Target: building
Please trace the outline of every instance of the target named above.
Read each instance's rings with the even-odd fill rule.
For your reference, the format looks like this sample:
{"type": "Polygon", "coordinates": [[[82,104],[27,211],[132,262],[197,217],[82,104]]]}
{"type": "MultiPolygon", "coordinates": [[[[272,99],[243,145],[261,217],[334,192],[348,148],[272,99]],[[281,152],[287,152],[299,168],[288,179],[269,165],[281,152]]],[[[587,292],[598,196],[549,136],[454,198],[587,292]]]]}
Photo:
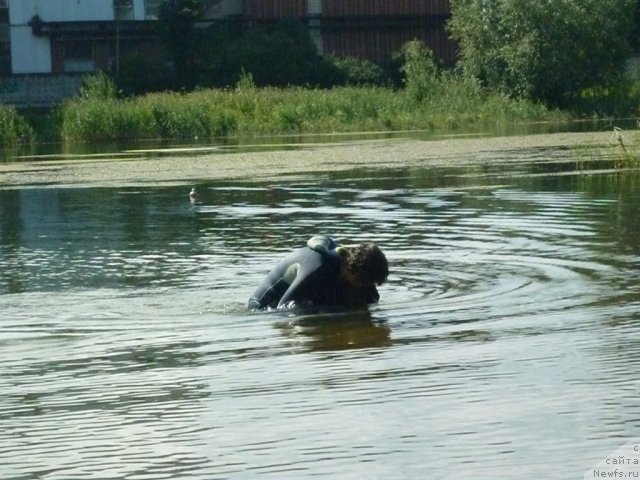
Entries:
{"type": "Polygon", "coordinates": [[[153,22],[156,18],[160,0],[8,0],[11,62],[11,74],[56,74],[86,72],[98,70],[113,70],[118,53],[116,47],[126,48],[132,44],[142,48],[157,43],[153,22]]]}
{"type": "Polygon", "coordinates": [[[448,36],[444,27],[450,15],[449,0],[245,0],[245,16],[253,20],[271,21],[283,17],[297,17],[307,24],[311,35],[321,53],[364,58],[380,64],[384,63],[405,43],[414,39],[419,39],[425,42],[441,60],[448,64],[454,63],[457,52],[457,46],[448,36]]]}
{"type": "MultiPolygon", "coordinates": [[[[148,56],[159,55],[162,49],[157,32],[157,17],[162,0],[0,0],[0,78],[0,101],[19,103],[18,98],[28,90],[27,104],[47,104],[67,95],[79,84],[78,75],[98,70],[117,72],[121,57],[134,54],[148,56]]],[[[305,23],[320,53],[364,58],[382,64],[407,41],[421,38],[444,62],[453,63],[457,48],[443,29],[449,14],[449,0],[221,0],[213,3],[205,15],[208,22],[225,20],[249,24],[257,22],[272,22],[282,18],[294,17],[305,23]]]]}

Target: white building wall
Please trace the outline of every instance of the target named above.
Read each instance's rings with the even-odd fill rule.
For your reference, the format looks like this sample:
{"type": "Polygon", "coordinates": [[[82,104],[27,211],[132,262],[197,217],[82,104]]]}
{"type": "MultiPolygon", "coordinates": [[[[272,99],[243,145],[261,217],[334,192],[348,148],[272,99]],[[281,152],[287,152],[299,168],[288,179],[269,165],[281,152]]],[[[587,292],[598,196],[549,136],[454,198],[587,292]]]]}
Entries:
{"type": "Polygon", "coordinates": [[[10,30],[10,38],[12,69],[12,73],[17,74],[40,73],[52,73],[51,51],[50,42],[48,37],[35,37],[30,26],[12,26],[10,30]]]}
{"type": "Polygon", "coordinates": [[[133,19],[136,20],[145,20],[145,4],[144,0],[134,0],[133,7],[133,19]]]}
{"type": "Polygon", "coordinates": [[[9,0],[9,7],[10,25],[24,25],[28,23],[34,15],[38,15],[43,21],[50,22],[77,21],[102,21],[113,20],[113,0],[9,0]]]}

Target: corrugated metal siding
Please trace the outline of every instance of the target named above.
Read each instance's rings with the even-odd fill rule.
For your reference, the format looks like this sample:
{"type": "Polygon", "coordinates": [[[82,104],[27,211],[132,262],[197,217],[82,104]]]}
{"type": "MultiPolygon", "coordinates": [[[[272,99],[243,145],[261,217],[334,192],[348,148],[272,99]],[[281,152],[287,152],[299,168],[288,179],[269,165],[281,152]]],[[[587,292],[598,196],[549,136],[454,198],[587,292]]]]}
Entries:
{"type": "Polygon", "coordinates": [[[257,19],[274,19],[286,17],[305,17],[307,14],[307,0],[246,0],[246,10],[249,17],[257,19]]]}
{"type": "Polygon", "coordinates": [[[322,4],[323,16],[390,16],[413,15],[448,15],[450,11],[449,0],[322,0],[322,4]]]}
{"type": "MultiPolygon", "coordinates": [[[[406,42],[415,39],[423,40],[441,60],[447,63],[454,63],[457,51],[457,45],[449,39],[444,29],[444,24],[450,13],[449,0],[316,0],[321,3],[320,26],[323,53],[364,58],[379,63],[388,62],[393,54],[406,42]]],[[[245,13],[248,18],[268,21],[286,17],[308,18],[307,0],[245,0],[245,13]]]]}
{"type": "MultiPolygon", "coordinates": [[[[322,17],[368,16],[395,16],[418,15],[448,15],[450,11],[449,0],[322,0],[322,17]]],[[[285,17],[303,17],[307,15],[307,0],[246,0],[246,14],[252,18],[269,19],[285,17]]]]}

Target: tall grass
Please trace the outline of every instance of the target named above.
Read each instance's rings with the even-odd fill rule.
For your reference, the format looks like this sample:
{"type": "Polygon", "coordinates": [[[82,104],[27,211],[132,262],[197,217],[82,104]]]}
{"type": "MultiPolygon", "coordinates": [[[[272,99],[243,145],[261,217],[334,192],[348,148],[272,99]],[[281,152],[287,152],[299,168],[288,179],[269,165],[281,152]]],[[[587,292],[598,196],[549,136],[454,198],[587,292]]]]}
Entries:
{"type": "Polygon", "coordinates": [[[379,86],[345,86],[329,89],[256,87],[251,74],[243,73],[234,88],[210,89],[186,93],[155,93],[119,100],[115,86],[103,73],[87,79],[78,97],[66,103],[62,110],[62,138],[68,142],[84,142],[166,138],[179,140],[210,139],[220,136],[418,129],[451,129],[491,122],[515,122],[566,119],[566,115],[525,100],[515,100],[485,91],[473,82],[440,69],[433,54],[420,42],[409,42],[401,52],[405,85],[401,90],[379,86]]]}
{"type": "Polygon", "coordinates": [[[573,152],[576,159],[576,168],[579,170],[589,170],[593,164],[600,163],[606,163],[610,165],[615,169],[638,169],[640,166],[640,139],[636,137],[635,142],[624,139],[624,133],[622,129],[614,127],[607,145],[584,145],[573,148],[573,152]]]}
{"type": "MultiPolygon", "coordinates": [[[[62,105],[54,119],[60,122],[60,136],[66,143],[106,142],[149,139],[200,140],[206,141],[219,137],[276,134],[323,133],[363,131],[422,130],[449,130],[481,127],[485,128],[524,122],[563,121],[572,119],[569,112],[552,109],[531,100],[512,98],[483,88],[473,80],[441,68],[434,54],[421,41],[412,41],[403,46],[397,57],[403,84],[402,88],[394,88],[381,81],[379,72],[373,66],[354,60],[331,59],[341,72],[345,85],[327,89],[292,86],[286,88],[256,87],[251,74],[243,71],[235,87],[204,89],[187,93],[183,92],[151,93],[137,97],[120,98],[116,86],[108,76],[99,74],[87,78],[78,96],[62,105]]],[[[613,105],[621,105],[618,96],[631,106],[640,96],[640,88],[630,88],[609,92],[587,92],[584,97],[590,102],[604,98],[613,105]]]]}
{"type": "Polygon", "coordinates": [[[170,138],[178,140],[211,139],[221,136],[414,129],[459,128],[490,122],[516,122],[566,119],[567,115],[527,101],[518,101],[485,92],[468,82],[452,78],[441,82],[436,93],[417,100],[408,89],[396,90],[384,87],[339,87],[328,90],[297,87],[281,88],[260,88],[244,85],[237,88],[204,90],[188,93],[155,93],[127,99],[103,98],[77,98],[64,104],[62,114],[62,136],[66,142],[108,141],[130,139],[170,138]]]}
{"type": "Polygon", "coordinates": [[[0,147],[12,147],[20,144],[31,143],[35,138],[35,133],[33,129],[28,123],[24,117],[18,113],[14,107],[0,104],[0,147]]]}

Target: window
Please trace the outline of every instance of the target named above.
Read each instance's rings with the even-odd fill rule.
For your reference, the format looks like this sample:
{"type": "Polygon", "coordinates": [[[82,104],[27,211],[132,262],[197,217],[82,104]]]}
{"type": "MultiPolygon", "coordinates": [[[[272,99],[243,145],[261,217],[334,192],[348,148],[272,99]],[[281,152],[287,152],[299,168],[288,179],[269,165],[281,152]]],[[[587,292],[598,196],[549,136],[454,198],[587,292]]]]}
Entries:
{"type": "Polygon", "coordinates": [[[116,10],[117,15],[117,19],[125,21],[129,20],[133,20],[133,0],[114,0],[114,6],[116,10]]]}
{"type": "Polygon", "coordinates": [[[95,63],[93,55],[93,46],[91,42],[69,42],[64,45],[64,72],[90,72],[95,70],[95,63]]]}
{"type": "Polygon", "coordinates": [[[160,5],[162,2],[162,0],[145,0],[145,19],[150,20],[157,20],[159,15],[160,5]]]}

